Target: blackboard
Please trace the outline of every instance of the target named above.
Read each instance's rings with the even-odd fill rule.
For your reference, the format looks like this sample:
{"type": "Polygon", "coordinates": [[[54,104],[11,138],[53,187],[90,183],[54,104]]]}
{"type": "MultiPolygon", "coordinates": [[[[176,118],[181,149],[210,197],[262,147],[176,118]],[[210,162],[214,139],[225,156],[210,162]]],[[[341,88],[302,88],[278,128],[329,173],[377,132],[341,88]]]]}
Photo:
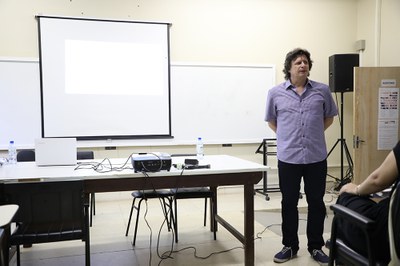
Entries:
{"type": "MultiPolygon", "coordinates": [[[[270,130],[264,121],[265,103],[268,89],[275,85],[275,67],[270,65],[232,65],[172,63],[171,68],[171,99],[172,131],[173,139],[148,140],[111,140],[82,142],[77,146],[115,146],[178,145],[193,144],[198,137],[202,137],[205,144],[248,143],[260,143],[263,138],[274,137],[274,133],[270,130]]],[[[34,139],[41,136],[39,62],[35,59],[0,59],[0,104],[2,111],[0,118],[0,148],[6,148],[10,139],[14,140],[19,148],[33,147],[34,139]]],[[[148,108],[157,108],[155,105],[148,108]]]]}

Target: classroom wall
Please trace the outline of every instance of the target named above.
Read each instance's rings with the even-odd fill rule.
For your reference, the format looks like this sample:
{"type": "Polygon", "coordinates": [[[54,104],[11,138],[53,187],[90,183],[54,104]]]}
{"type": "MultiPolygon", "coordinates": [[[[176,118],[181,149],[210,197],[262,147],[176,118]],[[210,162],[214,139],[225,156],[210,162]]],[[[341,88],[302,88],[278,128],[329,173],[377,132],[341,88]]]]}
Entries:
{"type": "MultiPolygon", "coordinates": [[[[2,41],[0,48],[0,57],[11,57],[38,58],[37,27],[35,15],[39,14],[69,16],[77,16],[145,21],[159,21],[172,23],[171,32],[171,61],[180,62],[195,62],[245,64],[272,64],[276,66],[276,83],[283,81],[282,67],[286,53],[297,46],[307,48],[311,53],[314,65],[309,78],[328,83],[328,57],[335,54],[356,52],[353,46],[358,39],[366,39],[366,48],[362,55],[364,66],[381,65],[399,65],[399,54],[395,52],[394,47],[399,47],[400,38],[396,30],[399,23],[399,1],[395,0],[301,0],[205,0],[201,1],[191,0],[128,0],[0,0],[0,34],[2,41]],[[377,34],[375,29],[377,4],[381,3],[380,21],[382,29],[377,50],[377,34]]],[[[226,148],[219,145],[206,145],[205,152],[209,154],[225,153],[256,161],[262,162],[262,156],[254,153],[259,144],[245,144],[226,148]]],[[[96,148],[96,157],[105,157],[122,156],[138,150],[175,152],[190,152],[195,150],[190,146],[168,147],[155,147],[127,147],[112,151],[96,148]]],[[[345,93],[344,107],[345,137],[350,148],[352,140],[352,93],[345,93]]],[[[340,128],[337,118],[333,125],[326,131],[328,151],[340,136],[340,128]]],[[[328,159],[329,166],[340,165],[340,156],[338,148],[328,159]]],[[[7,88],[0,87],[0,94],[7,88]]]]}
{"type": "Polygon", "coordinates": [[[400,46],[400,35],[398,31],[398,28],[400,24],[400,1],[396,0],[359,0],[357,8],[357,40],[362,39],[366,40],[366,48],[362,55],[362,66],[370,67],[377,66],[400,66],[400,56],[398,49],[400,46]]]}

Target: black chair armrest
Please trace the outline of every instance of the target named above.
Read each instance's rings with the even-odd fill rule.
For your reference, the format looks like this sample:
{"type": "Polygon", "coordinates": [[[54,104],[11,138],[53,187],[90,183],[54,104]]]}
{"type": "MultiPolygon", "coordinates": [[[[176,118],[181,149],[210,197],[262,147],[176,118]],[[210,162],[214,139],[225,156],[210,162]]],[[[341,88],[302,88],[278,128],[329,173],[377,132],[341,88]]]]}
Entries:
{"type": "Polygon", "coordinates": [[[334,260],[342,260],[350,262],[355,265],[376,265],[376,261],[374,253],[372,251],[372,240],[370,232],[376,227],[376,222],[373,220],[344,206],[337,204],[335,204],[330,206],[334,213],[334,217],[332,222],[331,239],[326,243],[326,247],[330,249],[329,257],[330,257],[329,265],[334,265],[334,260]],[[344,220],[349,223],[361,229],[364,234],[366,238],[366,241],[368,257],[362,255],[355,251],[345,243],[341,239],[337,238],[338,220],[344,220]]]}
{"type": "Polygon", "coordinates": [[[337,204],[335,204],[330,206],[330,207],[338,218],[344,219],[353,224],[356,225],[362,229],[368,231],[374,228],[375,226],[375,221],[356,212],[344,206],[337,204]]]}

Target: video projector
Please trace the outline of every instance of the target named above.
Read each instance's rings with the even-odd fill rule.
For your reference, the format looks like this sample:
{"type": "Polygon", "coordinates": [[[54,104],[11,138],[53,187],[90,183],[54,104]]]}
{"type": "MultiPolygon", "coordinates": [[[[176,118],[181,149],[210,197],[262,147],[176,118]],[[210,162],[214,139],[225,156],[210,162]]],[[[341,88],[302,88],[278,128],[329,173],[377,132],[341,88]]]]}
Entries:
{"type": "Polygon", "coordinates": [[[138,172],[157,172],[162,170],[166,170],[169,171],[171,167],[172,162],[171,157],[169,154],[165,153],[161,153],[157,152],[158,153],[141,153],[133,155],[132,154],[131,160],[135,173],[138,172]]]}

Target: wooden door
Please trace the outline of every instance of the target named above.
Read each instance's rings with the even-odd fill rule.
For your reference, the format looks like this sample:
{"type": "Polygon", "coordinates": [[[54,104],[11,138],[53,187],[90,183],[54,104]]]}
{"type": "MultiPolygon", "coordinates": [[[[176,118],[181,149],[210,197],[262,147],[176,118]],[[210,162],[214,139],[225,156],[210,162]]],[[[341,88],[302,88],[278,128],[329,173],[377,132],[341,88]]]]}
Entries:
{"type": "MultiPolygon", "coordinates": [[[[382,136],[384,136],[382,128],[382,112],[379,116],[381,101],[378,99],[382,92],[382,88],[400,88],[400,67],[355,67],[354,86],[354,132],[353,136],[354,160],[354,183],[360,183],[374,170],[381,164],[394,145],[390,144],[391,148],[381,149],[382,145],[382,136]],[[379,146],[377,140],[381,141],[379,146]]],[[[399,135],[399,131],[398,122],[399,118],[397,117],[397,132],[388,131],[392,138],[396,138],[396,143],[399,135]]],[[[399,111],[397,106],[395,111],[399,111]]]]}

